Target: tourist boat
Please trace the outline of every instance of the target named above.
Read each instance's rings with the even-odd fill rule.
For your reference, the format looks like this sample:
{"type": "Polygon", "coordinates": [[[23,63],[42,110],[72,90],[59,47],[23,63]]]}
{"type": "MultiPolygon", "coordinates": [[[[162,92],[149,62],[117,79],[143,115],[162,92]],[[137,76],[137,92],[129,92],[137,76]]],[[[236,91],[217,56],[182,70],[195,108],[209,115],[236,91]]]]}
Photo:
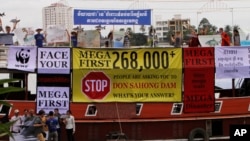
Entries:
{"type": "MultiPolygon", "coordinates": [[[[250,121],[250,96],[242,96],[242,90],[247,90],[243,86],[249,81],[246,78],[242,83],[242,88],[236,89],[235,88],[234,93],[232,89],[221,89],[215,86],[215,90],[217,97],[215,103],[215,111],[208,113],[185,113],[182,111],[183,107],[183,103],[155,103],[151,102],[143,103],[77,103],[71,102],[70,109],[71,109],[76,120],[76,138],[88,141],[99,141],[110,140],[125,137],[129,140],[188,140],[192,140],[192,138],[197,137],[200,139],[205,138],[211,140],[229,140],[230,134],[230,124],[248,124],[250,121]]],[[[25,109],[33,109],[37,106],[35,100],[7,100],[14,106],[9,109],[9,116],[13,115],[13,111],[17,108],[21,111],[25,109]]],[[[11,95],[12,99],[17,99],[18,95],[11,95]]]]}
{"type": "MultiPolygon", "coordinates": [[[[250,99],[248,91],[248,87],[249,79],[244,78],[231,81],[237,83],[232,83],[233,88],[222,88],[218,86],[215,86],[215,111],[207,113],[183,113],[183,103],[163,102],[142,102],[138,103],[134,102],[110,102],[94,103],[74,102],[70,102],[70,108],[76,120],[76,132],[75,134],[76,140],[92,141],[119,140],[163,140],[161,141],[174,140],[182,141],[189,140],[229,140],[230,136],[230,125],[237,124],[248,124],[250,121],[250,99]]],[[[25,109],[36,109],[36,102],[35,95],[32,95],[25,91],[26,92],[9,94],[6,100],[14,106],[10,108],[1,105],[0,110],[3,118],[9,118],[12,116],[15,109],[19,109],[21,112],[25,109]]],[[[20,76],[24,76],[23,80],[27,80],[26,73],[21,72],[20,76]]],[[[1,72],[10,72],[7,70],[1,69],[1,72]]],[[[63,139],[66,139],[65,134],[63,134],[63,139]]],[[[23,82],[17,83],[23,86],[23,82]]]]}

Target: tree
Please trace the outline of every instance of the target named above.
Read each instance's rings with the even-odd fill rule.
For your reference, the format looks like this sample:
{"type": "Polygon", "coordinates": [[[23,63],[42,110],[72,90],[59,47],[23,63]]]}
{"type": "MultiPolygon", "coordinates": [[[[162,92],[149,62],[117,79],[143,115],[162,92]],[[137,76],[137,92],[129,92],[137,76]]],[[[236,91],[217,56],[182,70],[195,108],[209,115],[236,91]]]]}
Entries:
{"type": "MultiPolygon", "coordinates": [[[[9,129],[10,129],[11,125],[14,125],[12,124],[16,121],[10,122],[2,123],[2,121],[0,121],[0,137],[6,136],[7,135],[13,138],[12,134],[9,129]]],[[[0,95],[7,94],[13,92],[20,92],[25,90],[24,88],[14,87],[10,86],[8,87],[0,87],[0,95]]],[[[0,81],[0,85],[2,85],[2,86],[6,83],[11,83],[16,82],[21,80],[19,79],[1,79],[0,81]]],[[[3,105],[11,107],[12,105],[9,103],[5,101],[1,100],[0,101],[0,105],[3,105]]],[[[5,115],[8,116],[10,115],[5,115]]]]}

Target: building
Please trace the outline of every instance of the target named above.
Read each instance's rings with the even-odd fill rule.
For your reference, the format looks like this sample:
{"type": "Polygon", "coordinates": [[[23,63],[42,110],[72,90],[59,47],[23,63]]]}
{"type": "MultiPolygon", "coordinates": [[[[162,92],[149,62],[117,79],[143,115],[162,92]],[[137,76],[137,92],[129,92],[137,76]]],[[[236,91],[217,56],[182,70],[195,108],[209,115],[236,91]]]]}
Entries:
{"type": "Polygon", "coordinates": [[[156,33],[160,42],[168,41],[168,36],[169,32],[173,33],[174,35],[177,31],[181,31],[181,33],[182,37],[186,31],[191,27],[190,23],[190,19],[183,19],[182,20],[181,15],[177,14],[179,15],[175,15],[173,16],[175,17],[170,20],[164,20],[156,21],[156,27],[155,25],[156,33]]]}
{"type": "Polygon", "coordinates": [[[43,25],[43,29],[46,29],[48,26],[53,25],[64,25],[67,30],[68,28],[68,31],[72,30],[73,26],[73,18],[72,7],[69,7],[67,4],[66,0],[60,0],[60,1],[56,3],[52,3],[50,6],[46,7],[44,7],[42,11],[43,25]]]}

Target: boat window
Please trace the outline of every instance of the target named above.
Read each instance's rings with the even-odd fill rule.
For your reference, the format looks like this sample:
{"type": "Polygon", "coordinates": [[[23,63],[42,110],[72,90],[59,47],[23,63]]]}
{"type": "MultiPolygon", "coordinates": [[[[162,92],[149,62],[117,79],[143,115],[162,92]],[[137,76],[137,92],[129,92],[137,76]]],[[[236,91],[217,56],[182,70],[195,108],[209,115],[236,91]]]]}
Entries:
{"type": "Polygon", "coordinates": [[[216,101],[215,104],[215,112],[218,113],[221,111],[222,103],[222,101],[216,101]]]}
{"type": "Polygon", "coordinates": [[[141,113],[141,112],[143,105],[142,103],[136,103],[136,115],[140,115],[141,113]]]}
{"type": "Polygon", "coordinates": [[[182,114],[183,107],[183,103],[173,103],[171,114],[172,115],[177,115],[182,114]]]}
{"type": "Polygon", "coordinates": [[[97,112],[97,109],[95,105],[93,104],[89,104],[86,110],[85,116],[96,116],[97,112]]]}

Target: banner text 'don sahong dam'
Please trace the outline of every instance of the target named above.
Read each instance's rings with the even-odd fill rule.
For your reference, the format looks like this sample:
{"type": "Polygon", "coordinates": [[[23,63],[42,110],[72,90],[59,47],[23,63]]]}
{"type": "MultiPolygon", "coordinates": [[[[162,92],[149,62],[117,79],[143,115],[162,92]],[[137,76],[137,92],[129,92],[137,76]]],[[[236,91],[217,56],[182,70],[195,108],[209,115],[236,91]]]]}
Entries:
{"type": "Polygon", "coordinates": [[[87,49],[73,48],[73,102],[110,102],[114,101],[119,102],[149,102],[153,101],[158,102],[176,102],[181,101],[181,92],[182,70],[182,50],[178,48],[160,49],[162,48],[138,49],[87,49]]]}

